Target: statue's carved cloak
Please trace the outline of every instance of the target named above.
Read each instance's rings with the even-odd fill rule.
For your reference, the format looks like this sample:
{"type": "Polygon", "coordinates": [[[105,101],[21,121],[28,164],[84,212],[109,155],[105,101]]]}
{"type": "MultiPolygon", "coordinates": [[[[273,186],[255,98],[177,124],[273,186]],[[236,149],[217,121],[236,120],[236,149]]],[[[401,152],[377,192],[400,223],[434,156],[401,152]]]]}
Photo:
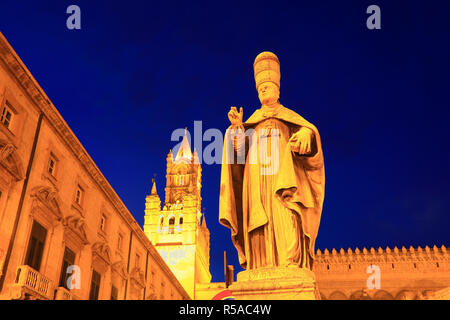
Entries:
{"type": "MultiPolygon", "coordinates": [[[[244,124],[245,129],[252,128],[262,121],[271,118],[276,118],[286,123],[295,132],[302,127],[307,127],[314,132],[311,156],[301,156],[287,148],[281,149],[279,171],[277,174],[275,198],[300,216],[302,229],[304,234],[308,240],[308,252],[312,260],[314,259],[314,247],[319,227],[324,197],[325,176],[324,171],[324,164],[320,136],[317,128],[295,112],[280,105],[276,110],[275,114],[267,114],[261,109],[256,110],[253,114],[244,124]],[[293,190],[293,196],[286,201],[281,196],[285,189],[293,190]]],[[[228,142],[226,133],[224,143],[221,177],[221,184],[219,206],[219,222],[231,230],[232,241],[237,250],[241,266],[246,269],[247,263],[246,247],[248,249],[248,233],[267,223],[268,219],[264,210],[253,205],[249,209],[247,202],[258,205],[259,201],[248,202],[248,198],[253,196],[243,184],[248,180],[249,170],[245,164],[227,164],[227,148],[234,146],[228,142]]]]}

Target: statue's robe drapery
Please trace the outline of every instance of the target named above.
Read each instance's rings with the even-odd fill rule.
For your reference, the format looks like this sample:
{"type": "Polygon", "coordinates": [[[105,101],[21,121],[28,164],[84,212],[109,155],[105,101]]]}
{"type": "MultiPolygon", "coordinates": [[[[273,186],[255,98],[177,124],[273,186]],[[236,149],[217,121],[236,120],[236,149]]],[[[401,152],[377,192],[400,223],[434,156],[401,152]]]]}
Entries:
{"type": "MultiPolygon", "coordinates": [[[[245,163],[236,163],[237,157],[231,162],[229,158],[231,148],[236,148],[229,135],[225,136],[222,167],[219,212],[219,222],[230,229],[233,243],[237,250],[240,264],[244,268],[252,269],[269,266],[297,265],[301,267],[312,268],[315,241],[319,226],[324,196],[324,168],[322,148],[319,133],[316,127],[293,111],[279,105],[275,110],[258,109],[244,124],[245,130],[254,129],[257,138],[251,145],[258,148],[256,155],[260,154],[260,148],[265,139],[271,141],[275,138],[269,132],[278,132],[278,166],[263,164],[258,157],[257,161],[251,161],[251,151],[245,150],[245,163]],[[309,155],[303,156],[291,151],[288,141],[292,134],[298,131],[302,126],[312,130],[312,150],[309,155]]],[[[269,144],[267,152],[272,152],[269,144]]]]}

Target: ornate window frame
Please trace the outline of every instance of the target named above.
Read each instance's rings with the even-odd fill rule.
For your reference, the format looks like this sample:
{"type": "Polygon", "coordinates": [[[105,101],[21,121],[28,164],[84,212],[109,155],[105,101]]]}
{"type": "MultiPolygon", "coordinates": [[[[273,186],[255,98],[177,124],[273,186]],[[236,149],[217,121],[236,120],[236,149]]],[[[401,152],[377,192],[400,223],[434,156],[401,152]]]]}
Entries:
{"type": "Polygon", "coordinates": [[[64,243],[68,245],[68,247],[78,254],[82,251],[84,247],[90,243],[87,237],[86,228],[86,224],[85,220],[82,216],[77,213],[73,213],[65,216],[62,220],[62,224],[64,229],[64,243]]]}
{"type": "Polygon", "coordinates": [[[46,222],[44,223],[52,228],[53,228],[60,223],[63,218],[60,206],[61,202],[57,191],[54,187],[41,185],[33,188],[31,192],[32,204],[32,208],[29,214],[34,218],[38,218],[46,222]]]}
{"type": "Polygon", "coordinates": [[[92,244],[91,250],[92,248],[92,268],[96,270],[103,275],[108,269],[111,265],[111,250],[109,244],[105,240],[101,239],[92,244]]]}
{"type": "Polygon", "coordinates": [[[2,223],[7,207],[7,200],[9,196],[9,192],[16,182],[22,180],[24,176],[23,164],[20,157],[16,151],[16,147],[0,132],[0,190],[1,194],[0,199],[0,224],[2,223]]]}
{"type": "Polygon", "coordinates": [[[118,291],[118,295],[119,299],[124,296],[125,281],[130,277],[125,263],[122,259],[117,261],[111,265],[111,284],[115,286],[116,287],[118,291]]]}
{"type": "Polygon", "coordinates": [[[24,265],[31,235],[32,228],[34,221],[35,221],[44,227],[47,231],[44,249],[42,255],[41,270],[46,270],[48,262],[48,256],[55,228],[61,223],[62,217],[60,206],[61,201],[60,200],[57,192],[53,187],[49,186],[39,185],[31,189],[30,199],[32,199],[31,210],[29,211],[26,242],[25,241],[21,260],[24,265]]]}

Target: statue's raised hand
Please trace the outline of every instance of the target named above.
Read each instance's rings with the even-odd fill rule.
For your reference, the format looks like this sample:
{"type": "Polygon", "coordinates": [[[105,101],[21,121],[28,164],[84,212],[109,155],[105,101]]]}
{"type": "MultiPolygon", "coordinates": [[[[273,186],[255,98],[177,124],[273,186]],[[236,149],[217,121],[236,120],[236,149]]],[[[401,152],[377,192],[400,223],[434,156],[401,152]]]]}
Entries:
{"type": "Polygon", "coordinates": [[[240,107],[240,111],[238,112],[236,107],[231,107],[231,108],[228,114],[228,117],[231,123],[233,129],[242,128],[243,128],[243,109],[244,108],[240,107]]]}
{"type": "Polygon", "coordinates": [[[311,149],[313,132],[312,130],[306,127],[302,127],[300,130],[293,134],[289,140],[289,144],[293,152],[297,152],[301,155],[305,155],[311,153],[311,149]]]}

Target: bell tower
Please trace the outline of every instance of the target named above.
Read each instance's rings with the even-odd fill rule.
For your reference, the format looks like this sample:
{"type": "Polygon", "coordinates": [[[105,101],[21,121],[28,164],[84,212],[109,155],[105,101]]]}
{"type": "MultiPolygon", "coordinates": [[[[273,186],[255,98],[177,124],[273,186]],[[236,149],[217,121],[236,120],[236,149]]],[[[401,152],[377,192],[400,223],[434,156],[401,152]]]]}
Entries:
{"type": "Polygon", "coordinates": [[[209,268],[209,246],[210,234],[206,224],[205,218],[201,211],[201,168],[196,150],[192,154],[186,131],[175,158],[170,150],[166,159],[167,163],[165,199],[161,210],[161,201],[156,189],[156,183],[154,179],[150,195],[146,196],[144,231],[184,288],[190,295],[195,300],[195,283],[208,283],[212,280],[209,268]]]}

